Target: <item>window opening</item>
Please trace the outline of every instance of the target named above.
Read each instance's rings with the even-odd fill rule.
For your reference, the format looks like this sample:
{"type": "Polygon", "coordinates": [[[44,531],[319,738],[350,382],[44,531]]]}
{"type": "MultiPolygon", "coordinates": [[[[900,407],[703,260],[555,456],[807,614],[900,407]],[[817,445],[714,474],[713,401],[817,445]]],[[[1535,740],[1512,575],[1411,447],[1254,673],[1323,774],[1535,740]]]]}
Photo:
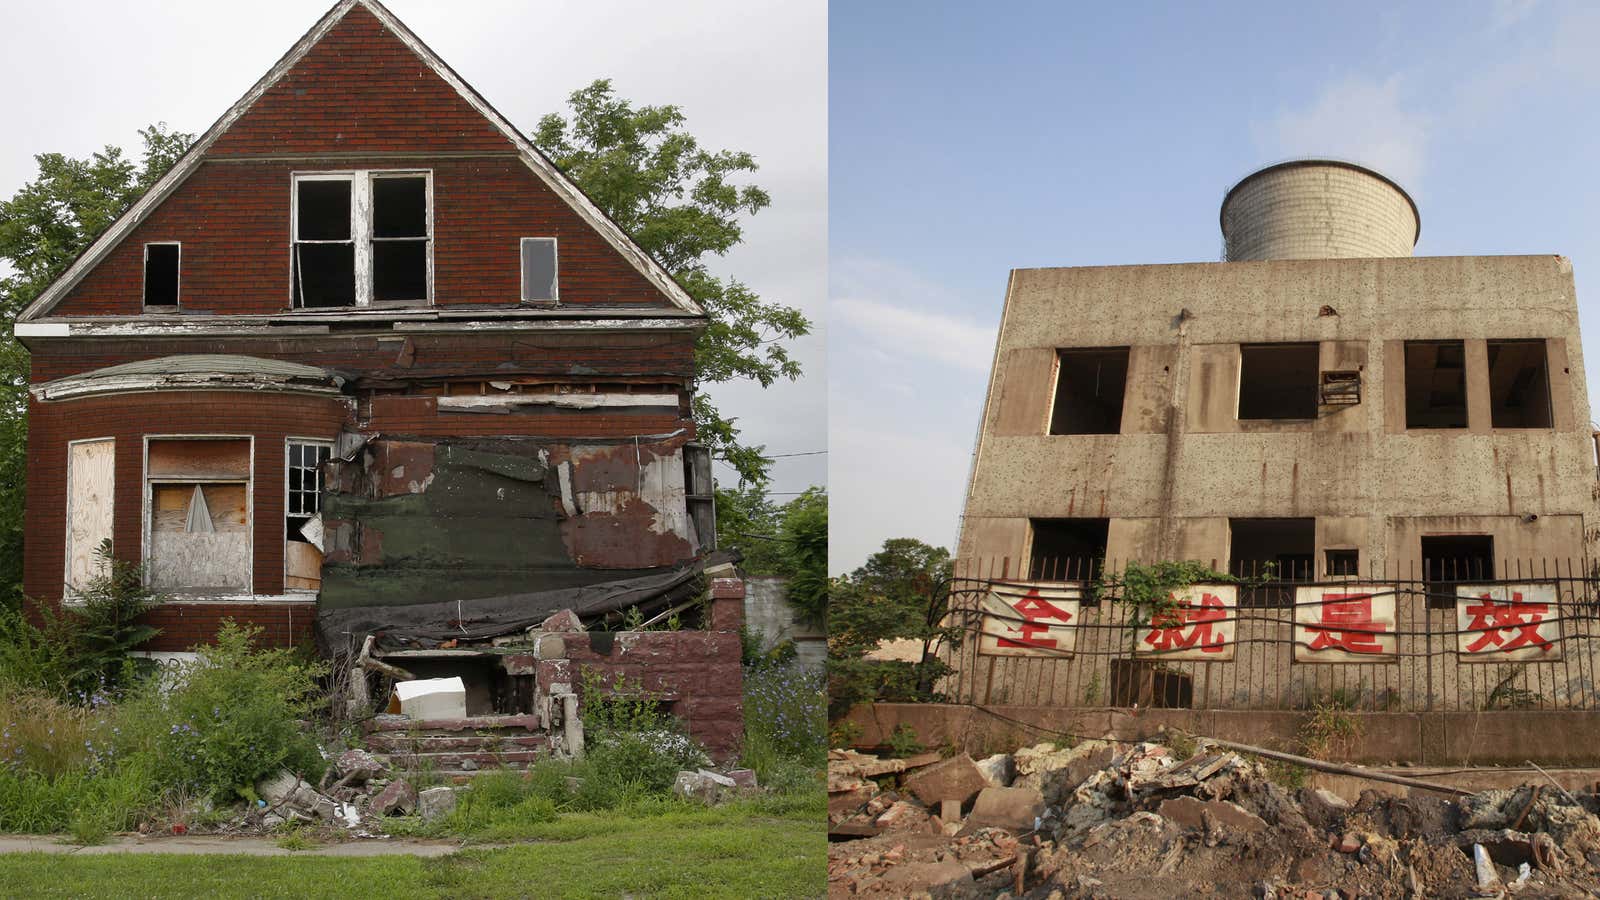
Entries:
{"type": "Polygon", "coordinates": [[[427,303],[431,298],[431,180],[427,173],[358,171],[349,173],[295,175],[292,274],[293,305],[297,308],[365,306],[375,303],[427,303]]]}
{"type": "Polygon", "coordinates": [[[1295,583],[1314,581],[1315,520],[1311,518],[1240,518],[1229,520],[1230,546],[1229,573],[1239,578],[1259,580],[1265,583],[1242,585],[1240,592],[1240,605],[1246,607],[1293,608],[1295,583]]]}
{"type": "Polygon", "coordinates": [[[1086,434],[1119,434],[1126,385],[1129,349],[1123,348],[1068,349],[1058,350],[1058,374],[1050,428],[1051,435],[1086,434]]]}
{"type": "Polygon", "coordinates": [[[285,586],[288,590],[319,590],[323,555],[321,500],[325,483],[324,468],[331,456],[332,448],[328,443],[292,441],[287,446],[286,485],[285,586]]]}
{"type": "Polygon", "coordinates": [[[179,243],[151,243],[145,245],[143,303],[145,307],[176,307],[179,302],[180,249],[179,243]]]}
{"type": "Polygon", "coordinates": [[[1467,404],[1464,359],[1464,343],[1460,341],[1407,341],[1404,346],[1405,368],[1406,425],[1407,429],[1467,428],[1467,404]]]}
{"type": "Polygon", "coordinates": [[[427,179],[419,175],[395,176],[374,176],[372,184],[373,202],[372,240],[373,244],[373,300],[377,302],[425,301],[429,298],[428,283],[429,233],[428,222],[427,179]]]}
{"type": "Polygon", "coordinates": [[[1443,535],[1421,537],[1421,551],[1428,598],[1426,607],[1436,609],[1454,609],[1456,605],[1455,590],[1457,584],[1489,581],[1495,578],[1493,537],[1489,535],[1443,535]]]}
{"type": "Polygon", "coordinates": [[[522,302],[554,302],[559,300],[557,238],[522,238],[521,244],[522,283],[521,296],[522,302]]]}
{"type": "Polygon", "coordinates": [[[1325,566],[1326,574],[1330,577],[1359,577],[1359,551],[1355,549],[1326,549],[1325,554],[1325,566]]]}
{"type": "Polygon", "coordinates": [[[1030,519],[1032,536],[1029,577],[1033,580],[1088,580],[1098,577],[1102,569],[1108,541],[1109,518],[1067,518],[1063,519],[1030,519]]]}
{"type": "Polygon", "coordinates": [[[1237,419],[1241,420],[1276,419],[1314,419],[1317,415],[1319,392],[1319,345],[1314,343],[1240,345],[1241,362],[1237,419]]]}
{"type": "Polygon", "coordinates": [[[1492,428],[1552,428],[1551,403],[1545,341],[1541,340],[1487,341],[1492,428]]]}

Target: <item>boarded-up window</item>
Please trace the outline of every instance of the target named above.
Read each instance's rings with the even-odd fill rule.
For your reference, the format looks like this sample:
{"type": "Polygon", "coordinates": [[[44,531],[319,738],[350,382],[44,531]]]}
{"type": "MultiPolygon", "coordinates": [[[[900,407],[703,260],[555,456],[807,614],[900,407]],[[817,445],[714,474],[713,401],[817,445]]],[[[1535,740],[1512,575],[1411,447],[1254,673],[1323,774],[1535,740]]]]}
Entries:
{"type": "Polygon", "coordinates": [[[293,441],[288,444],[285,549],[285,586],[287,590],[319,590],[322,559],[321,497],[324,484],[324,466],[331,456],[332,446],[326,443],[293,441]]]}
{"type": "Polygon", "coordinates": [[[230,438],[226,439],[157,439],[149,441],[146,465],[148,488],[148,577],[151,588],[183,594],[212,594],[249,592],[251,571],[250,508],[250,439],[230,438]]]}
{"type": "Polygon", "coordinates": [[[80,441],[69,444],[66,564],[65,580],[69,600],[72,590],[82,590],[99,569],[97,551],[102,542],[112,538],[114,486],[114,439],[80,441]]]}
{"type": "Polygon", "coordinates": [[[553,302],[558,300],[557,243],[556,238],[523,238],[521,242],[522,277],[521,299],[525,302],[553,302]]]}

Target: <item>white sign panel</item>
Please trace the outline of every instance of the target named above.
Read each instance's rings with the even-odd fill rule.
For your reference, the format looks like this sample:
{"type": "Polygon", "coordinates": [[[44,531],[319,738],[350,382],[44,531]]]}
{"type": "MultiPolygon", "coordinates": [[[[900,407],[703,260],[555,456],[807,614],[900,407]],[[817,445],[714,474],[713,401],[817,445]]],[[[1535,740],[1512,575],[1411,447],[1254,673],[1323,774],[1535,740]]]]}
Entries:
{"type": "Polygon", "coordinates": [[[1074,650],[1080,606],[1081,590],[1078,586],[1058,583],[993,584],[983,602],[982,630],[978,653],[986,655],[1044,657],[1059,658],[1070,654],[1074,650]]]}
{"type": "Polygon", "coordinates": [[[1526,583],[1505,585],[1461,586],[1457,588],[1457,609],[1458,650],[1461,662],[1547,661],[1561,659],[1559,610],[1556,585],[1552,584],[1526,583]]]}
{"type": "Polygon", "coordinates": [[[1231,661],[1234,656],[1238,587],[1233,585],[1191,585],[1169,595],[1176,605],[1170,609],[1153,614],[1148,629],[1143,630],[1138,650],[1141,655],[1159,656],[1166,659],[1231,661]]]}
{"type": "Polygon", "coordinates": [[[1333,663],[1391,662],[1397,661],[1396,612],[1396,589],[1394,585],[1345,584],[1333,586],[1303,586],[1296,589],[1294,660],[1298,662],[1333,663]]]}

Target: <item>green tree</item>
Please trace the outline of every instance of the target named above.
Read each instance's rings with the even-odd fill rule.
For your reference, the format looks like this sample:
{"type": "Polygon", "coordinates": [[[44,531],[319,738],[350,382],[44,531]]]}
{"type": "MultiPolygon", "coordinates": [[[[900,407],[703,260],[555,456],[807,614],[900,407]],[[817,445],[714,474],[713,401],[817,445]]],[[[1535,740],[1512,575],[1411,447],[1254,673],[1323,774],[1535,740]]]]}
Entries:
{"type": "Polygon", "coordinates": [[[833,581],[828,599],[828,658],[830,715],[840,716],[856,703],[873,701],[924,702],[942,699],[935,689],[939,679],[951,670],[937,655],[941,645],[953,647],[962,639],[961,627],[945,623],[952,570],[948,551],[911,538],[887,539],[882,548],[851,574],[833,581]],[[916,661],[883,661],[864,658],[883,641],[906,638],[921,642],[916,661]]]}
{"type": "Polygon", "coordinates": [[[825,625],[829,603],[830,581],[827,574],[828,554],[828,495],[822,488],[812,487],[785,505],[779,533],[783,572],[788,578],[787,595],[800,620],[817,625],[825,625]]]}
{"type": "MultiPolygon", "coordinates": [[[[780,378],[797,379],[802,372],[783,342],[808,334],[811,324],[799,310],[763,299],[742,282],[710,273],[709,258],[724,255],[743,238],[741,216],[754,214],[770,205],[770,196],[760,187],[735,181],[759,168],[749,152],[705,150],[686,129],[682,110],[673,105],[636,107],[614,93],[610,81],[602,78],[570,95],[568,115],[553,113],[540,119],[532,141],[642,248],[653,256],[708,313],[709,323],[696,348],[697,372],[703,386],[747,378],[767,387],[780,378]]],[[[723,416],[702,391],[693,400],[700,439],[738,471],[742,480],[763,485],[770,465],[763,446],[742,444],[736,421],[723,416]]]]}
{"type": "MultiPolygon", "coordinates": [[[[119,147],[108,146],[84,160],[53,152],[37,155],[38,176],[0,204],[0,308],[9,323],[176,161],[193,141],[193,135],[169,130],[163,122],[140,131],[144,149],[139,160],[129,159],[119,147]]],[[[0,583],[11,606],[20,600],[24,493],[26,474],[28,356],[7,327],[0,329],[0,583]]]]}

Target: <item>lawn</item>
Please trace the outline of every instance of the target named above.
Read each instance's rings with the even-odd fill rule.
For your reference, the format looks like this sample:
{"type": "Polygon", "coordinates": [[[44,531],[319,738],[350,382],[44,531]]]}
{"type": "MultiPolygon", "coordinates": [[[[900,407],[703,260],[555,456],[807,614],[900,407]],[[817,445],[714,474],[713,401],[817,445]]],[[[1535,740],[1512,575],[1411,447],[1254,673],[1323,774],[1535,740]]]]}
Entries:
{"type": "Polygon", "coordinates": [[[823,820],[812,809],[780,811],[767,804],[745,803],[710,809],[687,809],[639,818],[621,813],[566,814],[533,842],[508,847],[468,849],[446,858],[383,857],[365,858],[132,855],[69,856],[46,854],[0,854],[0,881],[8,895],[35,897],[390,897],[536,897],[589,898],[645,897],[811,898],[825,896],[826,841],[823,820]]]}

